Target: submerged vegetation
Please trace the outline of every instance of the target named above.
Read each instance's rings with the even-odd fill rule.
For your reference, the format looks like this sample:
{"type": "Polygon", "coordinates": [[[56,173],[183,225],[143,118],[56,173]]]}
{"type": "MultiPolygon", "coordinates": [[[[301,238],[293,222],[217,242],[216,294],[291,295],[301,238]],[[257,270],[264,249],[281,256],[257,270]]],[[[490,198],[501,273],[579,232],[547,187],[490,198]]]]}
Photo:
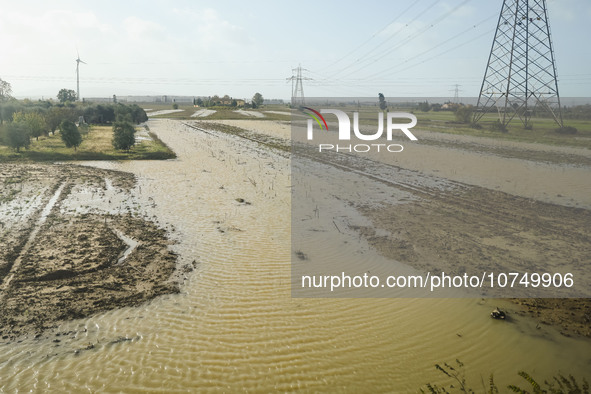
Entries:
{"type": "Polygon", "coordinates": [[[427,383],[424,388],[419,389],[423,393],[437,394],[458,393],[472,393],[481,392],[490,394],[494,394],[507,391],[524,394],[528,393],[537,394],[543,394],[547,393],[556,394],[589,394],[589,384],[585,378],[578,380],[572,375],[565,376],[561,373],[549,379],[545,379],[542,384],[526,371],[519,371],[518,375],[525,380],[524,386],[511,384],[500,388],[494,380],[493,374],[490,375],[486,383],[482,379],[481,386],[476,390],[469,386],[465,378],[464,365],[460,360],[456,359],[455,366],[447,363],[434,365],[436,369],[449,378],[453,382],[440,386],[435,384],[427,383]]]}

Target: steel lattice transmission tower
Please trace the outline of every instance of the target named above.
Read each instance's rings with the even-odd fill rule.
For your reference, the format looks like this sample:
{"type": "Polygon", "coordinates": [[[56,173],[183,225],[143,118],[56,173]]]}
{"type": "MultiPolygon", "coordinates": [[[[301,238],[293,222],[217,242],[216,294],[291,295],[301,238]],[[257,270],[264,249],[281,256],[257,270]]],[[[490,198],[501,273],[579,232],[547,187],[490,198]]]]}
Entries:
{"type": "Polygon", "coordinates": [[[479,121],[485,113],[494,111],[498,112],[500,122],[506,127],[517,115],[525,127],[529,127],[532,114],[541,110],[548,111],[561,128],[563,126],[554,54],[551,38],[547,9],[545,0],[504,0],[483,81],[474,118],[475,122],[479,121]]]}
{"type": "Polygon", "coordinates": [[[292,94],[291,96],[292,106],[296,107],[298,106],[305,105],[305,102],[303,86],[303,80],[311,80],[311,78],[303,77],[302,75],[302,71],[308,71],[307,69],[303,69],[301,65],[296,68],[292,69],[292,73],[297,73],[286,80],[292,81],[292,94]]]}

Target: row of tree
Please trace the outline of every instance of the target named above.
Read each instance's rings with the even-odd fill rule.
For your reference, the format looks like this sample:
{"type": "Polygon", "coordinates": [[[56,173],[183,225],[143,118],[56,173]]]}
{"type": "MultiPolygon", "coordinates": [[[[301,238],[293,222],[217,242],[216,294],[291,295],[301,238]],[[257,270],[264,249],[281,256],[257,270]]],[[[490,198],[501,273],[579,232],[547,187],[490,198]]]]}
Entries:
{"type": "Polygon", "coordinates": [[[82,117],[86,123],[95,124],[110,124],[119,118],[125,118],[129,121],[138,124],[147,121],[148,118],[144,110],[136,104],[109,103],[105,104],[83,103],[54,104],[50,101],[45,101],[15,100],[13,99],[8,101],[0,102],[0,125],[13,120],[13,116],[17,113],[30,114],[36,114],[42,117],[45,121],[45,132],[54,132],[60,124],[62,120],[67,119],[76,122],[82,117]]]}
{"type": "MultiPolygon", "coordinates": [[[[0,144],[8,145],[20,153],[20,148],[29,148],[31,138],[36,138],[60,131],[61,137],[67,147],[77,147],[83,141],[77,123],[83,126],[87,124],[114,124],[114,131],[124,124],[127,135],[125,139],[126,143],[113,143],[117,149],[129,150],[135,140],[130,145],[129,129],[134,130],[133,123],[137,124],[147,121],[148,117],[143,109],[135,104],[128,105],[120,103],[105,104],[83,103],[77,103],[66,100],[57,104],[51,101],[41,100],[35,102],[30,100],[17,100],[11,97],[10,85],[0,79],[0,144]]],[[[66,89],[62,89],[59,93],[63,93],[66,89]]]]}

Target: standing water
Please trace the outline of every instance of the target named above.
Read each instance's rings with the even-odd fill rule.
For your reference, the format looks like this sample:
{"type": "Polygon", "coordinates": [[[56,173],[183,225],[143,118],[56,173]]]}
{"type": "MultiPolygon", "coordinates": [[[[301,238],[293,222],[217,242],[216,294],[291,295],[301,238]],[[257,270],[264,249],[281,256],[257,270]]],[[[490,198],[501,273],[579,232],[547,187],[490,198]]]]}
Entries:
{"type": "Polygon", "coordinates": [[[0,345],[0,390],[109,391],[149,390],[178,391],[288,391],[415,392],[427,382],[438,383],[446,381],[433,365],[458,359],[466,365],[465,374],[475,389],[493,373],[497,382],[522,383],[516,372],[524,370],[536,376],[549,377],[560,371],[584,377],[591,367],[591,343],[561,336],[551,329],[535,330],[535,322],[519,319],[512,325],[490,319],[491,301],[467,299],[291,299],[290,276],[290,180],[289,159],[249,141],[228,134],[200,132],[173,120],[150,120],[150,128],[177,153],[179,159],[161,162],[141,161],[114,163],[97,162],[91,165],[135,173],[138,179],[135,195],[163,227],[170,229],[176,243],[171,247],[180,255],[181,265],[195,261],[197,269],[187,274],[180,294],[161,297],[140,307],[118,309],[86,319],[62,324],[56,332],[65,332],[58,342],[51,339],[32,339],[0,345]]]}

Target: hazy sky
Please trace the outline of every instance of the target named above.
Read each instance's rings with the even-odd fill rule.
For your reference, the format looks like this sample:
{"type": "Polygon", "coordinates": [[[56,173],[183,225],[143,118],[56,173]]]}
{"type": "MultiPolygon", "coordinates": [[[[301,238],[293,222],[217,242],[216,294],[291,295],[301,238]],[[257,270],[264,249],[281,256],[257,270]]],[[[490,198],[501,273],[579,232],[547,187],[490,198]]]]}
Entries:
{"type": "MultiPolygon", "coordinates": [[[[0,1],[0,78],[11,83],[16,97],[55,97],[60,88],[76,89],[75,61],[78,49],[81,60],[81,97],[140,95],[228,95],[238,98],[250,98],[257,90],[266,98],[290,98],[292,84],[286,80],[300,63],[306,70],[304,85],[305,96],[376,96],[379,91],[388,96],[453,96],[454,84],[460,84],[460,96],[478,96],[502,0],[291,1],[119,1],[0,1]]],[[[591,96],[591,0],[547,0],[557,63],[561,96],[591,96]]]]}

